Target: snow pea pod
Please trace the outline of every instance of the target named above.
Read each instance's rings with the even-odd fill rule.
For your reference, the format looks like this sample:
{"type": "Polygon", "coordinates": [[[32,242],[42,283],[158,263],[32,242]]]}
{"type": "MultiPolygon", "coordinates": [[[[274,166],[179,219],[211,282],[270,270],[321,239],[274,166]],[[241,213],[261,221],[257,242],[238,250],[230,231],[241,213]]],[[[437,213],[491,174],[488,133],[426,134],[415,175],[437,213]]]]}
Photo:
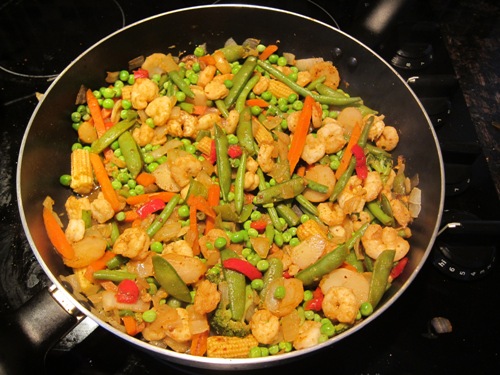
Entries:
{"type": "Polygon", "coordinates": [[[142,171],[143,163],[141,154],[137,145],[133,137],[130,132],[126,131],[122,133],[118,139],[118,143],[125,161],[127,168],[134,179],[136,178],[138,174],[142,171]]]}
{"type": "Polygon", "coordinates": [[[244,183],[245,183],[244,179],[246,170],[247,160],[247,153],[244,151],[241,156],[239,165],[237,171],[234,184],[234,192],[235,196],[234,199],[236,211],[238,215],[241,214],[243,208],[244,202],[244,183]]]}
{"type": "Polygon", "coordinates": [[[279,278],[283,277],[283,264],[281,259],[275,257],[270,259],[269,260],[269,268],[265,273],[263,277],[263,288],[260,293],[260,297],[262,301],[265,300],[265,296],[267,292],[267,288],[271,283],[273,281],[279,278]]]}
{"type": "Polygon", "coordinates": [[[368,302],[375,308],[379,303],[387,288],[388,282],[388,278],[393,265],[395,254],[395,250],[388,249],[381,252],[375,261],[373,265],[373,270],[369,289],[368,302]]]}
{"type": "Polygon", "coordinates": [[[250,92],[257,83],[259,81],[260,77],[259,75],[253,75],[246,83],[236,99],[235,108],[240,114],[246,106],[245,103],[248,96],[250,92]]]}
{"type": "Polygon", "coordinates": [[[255,154],[255,150],[254,139],[252,129],[251,115],[251,111],[249,107],[245,107],[240,113],[239,120],[236,130],[236,134],[238,139],[239,144],[245,149],[247,153],[251,156],[255,154]]]}
{"type": "MultiPolygon", "coordinates": [[[[227,268],[223,268],[223,272],[224,278],[228,285],[229,306],[233,320],[241,320],[244,316],[246,300],[245,295],[246,283],[245,276],[241,273],[227,268]]],[[[238,258],[238,255],[232,250],[225,248],[220,251],[221,262],[223,262],[228,259],[233,258],[238,258]]]]}
{"type": "Polygon", "coordinates": [[[168,294],[181,301],[188,303],[192,303],[192,298],[188,287],[180,277],[172,265],[164,258],[158,255],[153,255],[152,260],[155,278],[161,286],[165,289],[168,294]]]}
{"type": "Polygon", "coordinates": [[[90,151],[94,153],[99,153],[101,152],[112,143],[119,138],[120,135],[136,124],[135,118],[131,120],[124,120],[117,123],[107,130],[102,136],[92,143],[90,151]]]}
{"type": "Polygon", "coordinates": [[[226,106],[226,108],[230,108],[234,103],[243,89],[243,88],[252,75],[255,67],[257,63],[257,58],[254,56],[249,56],[238,71],[234,76],[232,80],[233,85],[229,91],[228,95],[224,99],[224,103],[226,106]]]}
{"type": "Polygon", "coordinates": [[[228,154],[228,140],[226,135],[224,131],[219,125],[215,125],[215,138],[216,154],[217,172],[219,180],[219,184],[221,189],[223,199],[227,202],[229,199],[229,195],[231,183],[231,166],[228,154]]]}
{"type": "Polygon", "coordinates": [[[171,70],[173,71],[168,72],[168,74],[170,78],[184,94],[190,98],[194,98],[194,94],[187,83],[184,80],[181,75],[179,71],[175,70],[171,70]]]}

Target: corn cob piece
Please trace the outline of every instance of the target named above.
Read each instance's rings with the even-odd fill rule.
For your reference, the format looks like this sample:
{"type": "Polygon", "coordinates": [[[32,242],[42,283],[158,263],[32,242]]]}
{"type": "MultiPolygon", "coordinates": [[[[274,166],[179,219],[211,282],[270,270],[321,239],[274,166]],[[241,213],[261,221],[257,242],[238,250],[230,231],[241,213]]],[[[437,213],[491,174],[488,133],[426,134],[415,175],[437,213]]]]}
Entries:
{"type": "Polygon", "coordinates": [[[79,194],[89,194],[92,190],[94,186],[93,172],[92,167],[90,160],[89,151],[82,149],[75,149],[71,155],[71,182],[70,186],[73,191],[79,194]]]}
{"type": "Polygon", "coordinates": [[[213,139],[207,136],[206,136],[199,140],[196,146],[197,150],[201,152],[202,154],[206,155],[210,155],[211,153],[211,151],[213,139]]]}
{"type": "Polygon", "coordinates": [[[226,358],[248,358],[250,349],[253,347],[258,345],[258,341],[251,334],[243,338],[224,336],[212,336],[208,337],[207,346],[207,357],[226,358]]]}
{"type": "Polygon", "coordinates": [[[268,89],[276,98],[288,98],[290,94],[292,94],[296,92],[286,85],[286,84],[276,80],[270,80],[269,84],[268,89]]]}
{"type": "Polygon", "coordinates": [[[298,227],[297,228],[297,232],[296,234],[298,238],[302,241],[316,234],[318,234],[322,236],[322,237],[326,239],[327,235],[323,228],[321,227],[319,223],[314,220],[308,220],[302,224],[298,227]]]}
{"type": "Polygon", "coordinates": [[[270,131],[263,125],[259,122],[258,121],[254,121],[254,130],[255,132],[254,137],[258,145],[260,146],[263,144],[271,144],[275,141],[270,131]]]}

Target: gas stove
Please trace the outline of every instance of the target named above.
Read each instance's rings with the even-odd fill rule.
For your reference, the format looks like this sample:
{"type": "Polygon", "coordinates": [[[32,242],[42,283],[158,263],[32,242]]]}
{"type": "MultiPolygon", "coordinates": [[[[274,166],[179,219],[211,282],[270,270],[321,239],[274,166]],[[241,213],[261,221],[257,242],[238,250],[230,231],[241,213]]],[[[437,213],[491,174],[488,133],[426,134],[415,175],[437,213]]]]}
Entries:
{"type": "MultiPolygon", "coordinates": [[[[433,123],[443,155],[446,177],[445,209],[441,231],[431,255],[413,283],[394,305],[360,334],[350,335],[340,344],[279,369],[296,373],[308,371],[318,363],[328,364],[344,374],[407,373],[461,373],[478,369],[477,363],[481,363],[484,372],[498,368],[499,346],[496,334],[500,331],[499,321],[491,318],[491,308],[500,277],[495,259],[500,227],[500,204],[455,72],[442,37],[438,21],[427,1],[354,1],[350,0],[328,1],[242,1],[248,3],[279,8],[306,15],[336,27],[359,39],[385,59],[404,77],[420,99],[433,123]],[[447,318],[454,328],[451,333],[440,334],[433,324],[435,317],[447,318]],[[471,358],[466,364],[460,358],[471,358]]],[[[89,47],[112,32],[149,16],[175,9],[205,4],[226,3],[230,1],[159,1],[141,5],[129,0],[91,0],[76,4],[62,0],[38,1],[8,1],[0,7],[0,33],[2,40],[0,55],[0,122],[1,126],[0,171],[1,246],[0,251],[0,314],[13,311],[50,282],[33,255],[24,235],[17,208],[15,184],[16,161],[24,131],[37,102],[37,93],[43,93],[68,64],[89,47]]],[[[49,352],[46,359],[46,372],[53,374],[124,374],[197,373],[191,369],[162,362],[132,347],[86,319],[49,352]]],[[[276,369],[261,369],[260,374],[272,373],[276,369]]]]}

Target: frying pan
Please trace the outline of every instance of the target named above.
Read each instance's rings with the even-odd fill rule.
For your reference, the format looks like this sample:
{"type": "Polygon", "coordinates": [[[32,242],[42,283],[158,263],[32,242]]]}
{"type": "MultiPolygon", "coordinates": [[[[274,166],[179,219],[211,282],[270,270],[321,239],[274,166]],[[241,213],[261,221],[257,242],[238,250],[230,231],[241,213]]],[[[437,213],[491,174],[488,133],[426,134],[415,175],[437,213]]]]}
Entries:
{"type": "Polygon", "coordinates": [[[163,360],[200,369],[217,370],[247,370],[284,364],[331,345],[342,345],[342,339],[351,334],[362,335],[363,327],[373,321],[394,303],[415,278],[422,267],[433,245],[441,218],[444,195],[444,174],[441,154],[433,127],[420,102],[401,77],[373,51],[347,34],[316,20],[290,12],[266,7],[233,4],[205,6],[182,9],[158,15],[133,24],[105,38],[82,54],[62,72],[47,91],[31,117],[20,150],[17,173],[17,196],[23,226],[34,254],[53,284],[8,318],[2,320],[0,343],[2,347],[2,370],[8,373],[28,373],[40,364],[35,359],[42,359],[47,349],[77,324],[84,317],[88,317],[108,331],[144,351],[163,360]],[[74,108],[75,96],[82,84],[88,87],[101,87],[106,71],[119,71],[133,58],[155,52],[174,53],[192,50],[199,44],[206,43],[209,51],[219,48],[230,37],[240,42],[250,37],[258,38],[267,44],[279,42],[280,50],[294,53],[298,58],[320,56],[333,61],[340,71],[343,87],[352,95],[361,96],[366,104],[386,115],[386,121],[398,129],[401,140],[395,153],[403,154],[407,161],[406,175],[418,175],[422,192],[422,211],[412,227],[410,259],[403,274],[397,278],[374,313],[355,327],[314,347],[281,355],[250,359],[201,358],[154,347],[140,340],[122,333],[101,320],[91,312],[86,301],[77,299],[61,282],[59,277],[70,273],[52,247],[46,235],[42,218],[42,201],[48,195],[54,198],[56,212],[62,212],[64,203],[70,192],[59,185],[59,176],[69,172],[69,150],[77,137],[68,120],[74,108]]]}

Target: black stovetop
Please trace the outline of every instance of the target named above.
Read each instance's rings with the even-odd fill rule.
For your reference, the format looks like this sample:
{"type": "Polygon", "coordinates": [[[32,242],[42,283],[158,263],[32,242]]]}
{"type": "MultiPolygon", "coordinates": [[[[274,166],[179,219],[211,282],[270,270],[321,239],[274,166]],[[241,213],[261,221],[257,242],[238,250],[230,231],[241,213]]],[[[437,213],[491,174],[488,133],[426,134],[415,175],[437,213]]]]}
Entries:
{"type": "MultiPolygon", "coordinates": [[[[24,130],[37,103],[36,93],[43,93],[57,75],[76,57],[107,34],[148,16],[178,8],[213,3],[209,1],[158,1],[139,4],[128,0],[89,0],[75,4],[61,0],[40,1],[32,0],[6,1],[0,8],[0,33],[2,44],[0,51],[0,213],[0,314],[14,310],[50,282],[33,255],[24,235],[17,208],[15,184],[16,162],[24,130]]],[[[499,301],[500,270],[495,262],[480,267],[485,273],[465,273],[461,276],[443,262],[439,238],[436,247],[413,283],[389,309],[360,333],[348,336],[341,343],[278,369],[295,374],[327,367],[333,372],[345,374],[399,374],[491,372],[499,368],[500,346],[498,336],[500,325],[492,309],[499,301]],[[434,317],[446,317],[454,327],[452,333],[436,334],[429,324],[434,317]]],[[[439,30],[439,23],[426,1],[320,1],[297,0],[293,1],[251,1],[251,3],[281,8],[308,15],[339,28],[358,38],[395,65],[401,63],[401,57],[407,58],[396,70],[408,81],[423,103],[434,123],[443,154],[446,173],[445,219],[453,221],[465,219],[497,223],[500,218],[498,199],[461,91],[439,30]],[[396,8],[403,4],[393,22],[380,33],[367,33],[366,20],[387,3],[396,8]]],[[[122,341],[98,327],[80,343],[74,344],[81,338],[64,340],[48,353],[45,372],[53,374],[131,374],[190,373],[191,369],[183,369],[160,361],[122,341]]],[[[494,252],[483,234],[461,240],[467,253],[483,251],[490,257],[494,252]],[[470,243],[485,242],[484,246],[469,247],[470,243]]],[[[259,370],[262,375],[276,371],[272,368],[259,370]]]]}

